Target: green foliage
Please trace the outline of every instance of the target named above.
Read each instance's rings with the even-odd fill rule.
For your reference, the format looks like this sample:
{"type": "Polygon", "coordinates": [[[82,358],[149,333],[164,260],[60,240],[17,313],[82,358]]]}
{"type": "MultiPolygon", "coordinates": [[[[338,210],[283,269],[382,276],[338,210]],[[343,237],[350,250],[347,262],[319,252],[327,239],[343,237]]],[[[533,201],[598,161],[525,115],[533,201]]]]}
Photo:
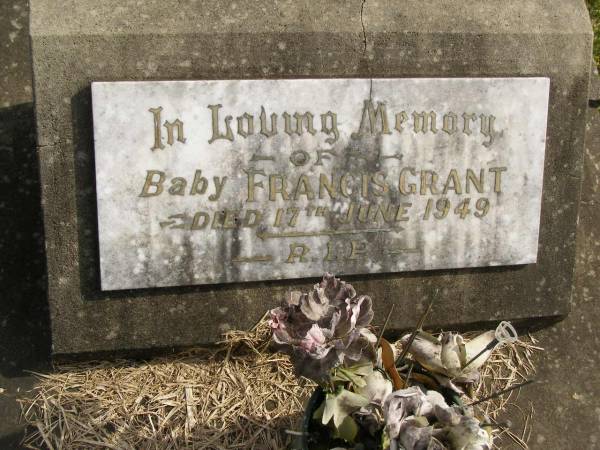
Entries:
{"type": "Polygon", "coordinates": [[[593,28],[594,32],[594,59],[597,65],[600,67],[600,0],[586,0],[587,6],[589,10],[593,28]]]}
{"type": "Polygon", "coordinates": [[[333,369],[332,381],[337,385],[339,383],[351,383],[355,387],[363,387],[367,384],[364,378],[373,372],[373,368],[372,364],[364,364],[347,368],[341,367],[341,366],[333,369]]]}
{"type": "Polygon", "coordinates": [[[336,436],[350,443],[353,443],[356,436],[358,432],[358,426],[354,420],[351,416],[346,416],[340,425],[336,430],[336,436]]]}
{"type": "Polygon", "coordinates": [[[333,419],[334,428],[336,433],[336,437],[343,439],[348,442],[352,443],[358,431],[358,426],[350,414],[369,404],[369,400],[362,396],[340,387],[335,393],[327,393],[321,419],[323,425],[326,425],[333,419]]]}

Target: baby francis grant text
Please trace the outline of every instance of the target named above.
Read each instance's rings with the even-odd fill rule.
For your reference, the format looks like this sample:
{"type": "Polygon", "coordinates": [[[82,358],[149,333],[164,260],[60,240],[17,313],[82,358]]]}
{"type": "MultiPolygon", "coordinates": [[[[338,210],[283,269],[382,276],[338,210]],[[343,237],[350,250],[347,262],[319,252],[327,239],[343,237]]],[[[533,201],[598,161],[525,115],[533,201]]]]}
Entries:
{"type": "MultiPolygon", "coordinates": [[[[502,192],[502,174],[507,171],[507,167],[493,167],[467,170],[461,174],[457,169],[450,169],[446,174],[431,170],[420,170],[410,167],[405,167],[400,170],[399,178],[393,180],[388,178],[385,172],[355,174],[351,173],[310,175],[306,174],[292,175],[277,173],[269,173],[261,169],[244,169],[247,180],[246,202],[252,202],[265,200],[272,201],[283,200],[287,201],[325,199],[337,200],[344,199],[370,199],[394,193],[405,195],[444,195],[451,193],[458,195],[469,194],[498,193],[502,192]]],[[[206,195],[209,201],[218,201],[226,187],[228,177],[213,176],[211,181],[202,175],[202,169],[197,169],[193,175],[187,178],[182,176],[168,177],[164,171],[156,170],[148,170],[139,197],[153,197],[161,195],[183,196],[206,195]]]]}
{"type": "MultiPolygon", "coordinates": [[[[277,227],[296,227],[305,218],[322,217],[332,224],[388,224],[409,221],[413,215],[423,220],[441,220],[453,215],[463,220],[471,216],[480,219],[487,215],[491,206],[489,197],[503,192],[503,175],[508,171],[506,167],[470,168],[462,172],[454,168],[444,173],[435,171],[404,167],[397,178],[391,179],[383,172],[355,174],[354,173],[302,175],[293,176],[253,169],[244,170],[246,178],[246,192],[240,193],[242,200],[248,204],[248,209],[222,209],[214,212],[201,210],[189,212],[184,210],[171,215],[161,223],[161,228],[193,230],[243,228],[253,228],[261,225],[277,227]],[[420,211],[413,211],[413,197],[424,198],[420,211]],[[275,208],[269,208],[265,202],[274,202],[275,208]],[[451,199],[445,196],[453,194],[451,199]]],[[[215,176],[210,179],[204,176],[201,169],[197,169],[193,175],[168,177],[164,171],[148,170],[139,197],[176,196],[196,196],[215,203],[226,193],[228,178],[215,176]]]]}

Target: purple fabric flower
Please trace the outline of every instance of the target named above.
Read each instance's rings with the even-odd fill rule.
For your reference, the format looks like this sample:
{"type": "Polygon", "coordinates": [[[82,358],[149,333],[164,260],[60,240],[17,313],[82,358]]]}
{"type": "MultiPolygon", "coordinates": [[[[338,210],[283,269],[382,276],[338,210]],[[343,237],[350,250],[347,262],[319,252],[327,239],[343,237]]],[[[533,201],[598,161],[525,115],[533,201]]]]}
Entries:
{"type": "Polygon", "coordinates": [[[366,328],[373,318],[372,301],[368,296],[357,296],[353,286],[336,278],[330,274],[325,274],[322,281],[314,286],[310,293],[292,292],[281,307],[270,310],[271,317],[270,324],[273,331],[273,340],[284,351],[291,355],[298,374],[319,381],[326,379],[331,369],[340,364],[351,366],[367,361],[373,361],[375,357],[374,345],[376,337],[366,328]]]}

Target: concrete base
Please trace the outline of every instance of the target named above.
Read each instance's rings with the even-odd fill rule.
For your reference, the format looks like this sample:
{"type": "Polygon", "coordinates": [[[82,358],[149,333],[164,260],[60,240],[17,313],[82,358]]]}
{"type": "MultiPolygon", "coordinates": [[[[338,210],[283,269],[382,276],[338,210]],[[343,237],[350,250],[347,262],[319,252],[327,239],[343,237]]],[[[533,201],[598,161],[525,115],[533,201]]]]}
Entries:
{"type": "Polygon", "coordinates": [[[292,288],[308,288],[315,280],[104,292],[100,291],[93,158],[90,82],[101,80],[201,79],[308,77],[441,77],[548,76],[551,81],[550,103],[538,264],[488,269],[436,271],[348,277],[359,292],[368,292],[374,299],[377,320],[382,323],[392,303],[397,305],[389,329],[396,332],[413,325],[435,291],[440,289],[440,299],[430,320],[432,325],[473,327],[503,319],[521,321],[560,318],[568,313],[575,251],[575,233],[582,165],[584,121],[588,84],[592,36],[589,19],[583,2],[513,0],[506,2],[457,1],[440,8],[439,2],[354,1],[337,8],[332,3],[256,1],[238,3],[165,1],[145,3],[141,11],[138,2],[33,0],[31,20],[38,138],[44,203],[53,345],[54,354],[191,345],[212,342],[227,328],[248,328],[292,288]]]}

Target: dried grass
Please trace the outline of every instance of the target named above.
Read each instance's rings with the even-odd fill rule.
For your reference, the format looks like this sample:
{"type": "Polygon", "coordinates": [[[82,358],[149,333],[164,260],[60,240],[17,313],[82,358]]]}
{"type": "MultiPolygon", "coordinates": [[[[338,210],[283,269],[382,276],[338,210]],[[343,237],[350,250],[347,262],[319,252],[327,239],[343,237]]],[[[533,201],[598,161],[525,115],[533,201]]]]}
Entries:
{"type": "Polygon", "coordinates": [[[29,426],[23,445],[29,448],[70,449],[254,449],[284,449],[292,438],[284,430],[295,429],[303,412],[305,399],[314,391],[314,384],[303,380],[299,383],[287,357],[264,351],[269,339],[269,328],[263,320],[252,332],[232,332],[214,349],[197,349],[172,357],[155,359],[149,362],[121,361],[114,362],[96,361],[55,367],[55,374],[38,374],[39,382],[31,398],[22,401],[24,419],[29,426]]]}
{"type": "MultiPolygon", "coordinates": [[[[30,397],[22,400],[23,418],[29,425],[23,445],[29,448],[64,449],[233,449],[281,450],[287,447],[294,436],[285,430],[298,430],[306,399],[314,389],[314,384],[296,378],[288,357],[267,350],[270,332],[264,320],[249,332],[231,331],[216,348],[192,350],[172,357],[158,358],[145,362],[126,360],[108,362],[99,361],[57,366],[52,374],[38,374],[39,382],[30,397]]],[[[540,349],[532,337],[527,338],[496,351],[482,370],[485,381],[475,388],[474,399],[480,398],[518,383],[534,373],[533,354],[540,349]]],[[[515,391],[476,407],[479,413],[497,420],[510,406],[519,391],[515,391]]],[[[511,441],[524,448],[531,429],[531,411],[523,412],[525,428],[521,433],[507,430],[501,431],[497,442],[511,441]]]]}
{"type": "MultiPolygon", "coordinates": [[[[481,369],[481,380],[473,393],[473,400],[487,397],[494,393],[501,391],[533,378],[536,372],[535,365],[535,354],[544,350],[532,335],[522,336],[517,342],[502,347],[494,351],[489,359],[481,369]]],[[[498,448],[508,443],[523,449],[528,449],[527,442],[529,441],[534,410],[532,404],[526,412],[515,402],[519,395],[521,389],[517,389],[496,398],[475,406],[477,417],[488,417],[495,421],[499,421],[503,418],[510,416],[513,422],[522,424],[519,432],[505,427],[500,427],[494,441],[498,448]],[[514,417],[518,414],[522,417],[514,417]]]]}

